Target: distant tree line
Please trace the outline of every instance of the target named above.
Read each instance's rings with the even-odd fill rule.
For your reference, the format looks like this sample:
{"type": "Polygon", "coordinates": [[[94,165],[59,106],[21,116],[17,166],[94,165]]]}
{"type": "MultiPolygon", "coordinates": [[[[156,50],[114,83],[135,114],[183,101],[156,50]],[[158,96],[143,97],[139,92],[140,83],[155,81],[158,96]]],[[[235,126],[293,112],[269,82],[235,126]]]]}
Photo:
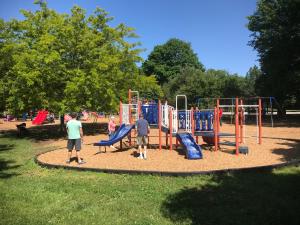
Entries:
{"type": "Polygon", "coordinates": [[[178,39],[171,39],[162,45],[156,46],[142,66],[143,72],[148,75],[154,75],[163,89],[166,98],[170,101],[174,100],[176,95],[181,94],[185,94],[191,103],[195,103],[199,97],[229,97],[244,96],[248,97],[257,95],[258,91],[256,87],[256,81],[261,75],[260,69],[256,66],[250,68],[245,77],[235,74],[231,74],[225,70],[205,69],[203,65],[199,60],[197,56],[193,51],[190,44],[178,39]]]}

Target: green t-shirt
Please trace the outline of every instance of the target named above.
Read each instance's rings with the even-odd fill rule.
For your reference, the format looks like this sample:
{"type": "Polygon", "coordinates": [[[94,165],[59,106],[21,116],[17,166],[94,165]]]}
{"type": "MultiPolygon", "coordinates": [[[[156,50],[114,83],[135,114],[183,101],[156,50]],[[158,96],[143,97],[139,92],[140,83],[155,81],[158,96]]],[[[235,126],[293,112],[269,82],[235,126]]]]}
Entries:
{"type": "Polygon", "coordinates": [[[80,135],[80,128],[82,128],[82,126],[81,122],[73,119],[69,121],[68,120],[67,126],[66,124],[68,131],[68,139],[77,139],[81,138],[80,135]]]}

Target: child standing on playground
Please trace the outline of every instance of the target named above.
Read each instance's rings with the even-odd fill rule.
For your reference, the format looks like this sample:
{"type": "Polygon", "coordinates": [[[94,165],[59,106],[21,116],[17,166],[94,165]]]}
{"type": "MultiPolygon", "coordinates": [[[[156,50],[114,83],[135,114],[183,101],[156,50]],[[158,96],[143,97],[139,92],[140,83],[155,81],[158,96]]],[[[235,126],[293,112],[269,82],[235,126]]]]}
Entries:
{"type": "Polygon", "coordinates": [[[136,123],[137,133],[137,142],[140,156],[139,154],[139,158],[142,159],[147,159],[147,147],[148,135],[150,132],[150,127],[148,123],[148,121],[143,118],[143,114],[140,114],[139,119],[136,123]],[[142,144],[144,147],[144,153],[142,153],[142,144]]]}
{"type": "Polygon", "coordinates": [[[220,126],[222,126],[222,122],[223,110],[222,108],[219,108],[219,118],[220,126]]]}
{"type": "Polygon", "coordinates": [[[68,153],[68,160],[65,162],[68,164],[70,163],[72,154],[72,150],[74,149],[75,146],[77,161],[78,159],[78,164],[82,164],[86,162],[80,158],[81,143],[83,142],[83,134],[82,125],[80,121],[76,120],[77,115],[76,113],[72,113],[70,114],[71,120],[68,121],[66,127],[67,127],[68,139],[67,145],[68,153]]]}
{"type": "MultiPolygon", "coordinates": [[[[110,140],[113,136],[115,132],[116,126],[116,124],[114,120],[116,118],[113,116],[111,116],[109,121],[108,126],[109,138],[110,140]]],[[[110,147],[114,149],[115,149],[115,148],[112,144],[110,147]]]]}

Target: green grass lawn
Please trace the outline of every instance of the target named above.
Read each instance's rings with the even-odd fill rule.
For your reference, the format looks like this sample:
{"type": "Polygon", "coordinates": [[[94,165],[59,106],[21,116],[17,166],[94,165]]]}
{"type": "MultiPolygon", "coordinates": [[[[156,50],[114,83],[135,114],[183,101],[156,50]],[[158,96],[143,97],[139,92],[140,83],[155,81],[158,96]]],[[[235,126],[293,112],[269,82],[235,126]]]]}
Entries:
{"type": "Polygon", "coordinates": [[[300,167],[289,167],[265,173],[239,173],[223,175],[211,175],[187,177],[172,177],[141,175],[117,175],[100,173],[68,171],[59,169],[50,170],[40,167],[34,163],[33,158],[35,154],[46,149],[25,139],[18,139],[12,135],[1,135],[0,140],[0,224],[6,225],[15,224],[23,225],[32,224],[40,225],[45,224],[69,224],[73,225],[82,224],[185,224],[216,225],[238,224],[245,225],[251,224],[294,225],[300,225],[300,167]]]}

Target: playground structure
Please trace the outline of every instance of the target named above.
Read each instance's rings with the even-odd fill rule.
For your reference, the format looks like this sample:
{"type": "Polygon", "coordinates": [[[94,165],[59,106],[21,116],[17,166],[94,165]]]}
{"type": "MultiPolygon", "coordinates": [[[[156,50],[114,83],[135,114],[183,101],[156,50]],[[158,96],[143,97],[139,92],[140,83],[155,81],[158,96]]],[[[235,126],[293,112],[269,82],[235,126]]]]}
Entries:
{"type": "MultiPolygon", "coordinates": [[[[172,106],[164,102],[141,102],[137,92],[133,92],[131,101],[127,104],[120,104],[120,121],[123,121],[112,138],[107,141],[107,134],[101,132],[98,136],[87,135],[83,146],[82,157],[88,162],[83,165],[76,165],[75,160],[71,166],[65,164],[65,140],[56,140],[48,145],[56,149],[42,154],[37,157],[37,162],[44,166],[86,170],[116,173],[142,173],[171,175],[186,175],[246,170],[286,165],[286,163],[295,163],[294,159],[300,159],[298,135],[300,127],[281,126],[265,126],[263,132],[268,134],[263,137],[264,144],[259,146],[259,125],[263,125],[258,121],[263,115],[258,113],[263,111],[260,107],[264,102],[259,103],[259,98],[248,99],[244,98],[219,98],[219,106],[216,99],[210,99],[214,105],[205,107],[200,107],[188,108],[185,96],[177,96],[177,103],[172,106]],[[137,159],[138,152],[133,146],[135,132],[132,132],[139,113],[143,113],[145,118],[149,121],[149,114],[157,118],[151,118],[154,122],[150,123],[152,127],[150,135],[151,142],[149,148],[154,149],[147,152],[148,156],[147,161],[137,159]],[[217,107],[227,118],[225,123],[221,126],[217,107]],[[118,148],[109,150],[104,154],[95,147],[103,148],[112,145],[118,148]],[[238,151],[236,151],[236,117],[238,124],[238,151]],[[246,146],[251,150],[248,155],[239,154],[246,146]],[[183,145],[179,151],[173,151],[177,143],[183,145]],[[201,151],[201,147],[208,150],[207,145],[211,151],[201,151]],[[235,158],[233,152],[241,155],[235,158]],[[233,124],[230,124],[230,116],[232,116],[233,124]],[[122,150],[122,140],[126,148],[122,150]],[[131,147],[127,139],[132,141],[131,147]],[[200,160],[185,160],[190,159],[202,159],[200,160]],[[232,111],[232,115],[227,113],[232,111]],[[217,142],[215,147],[215,137],[217,142]]],[[[106,129],[106,123],[97,124],[102,130],[106,129]]],[[[269,117],[264,120],[268,121],[269,117]]]]}
{"type": "MultiPolygon", "coordinates": [[[[186,151],[186,156],[191,159],[202,158],[201,148],[198,144],[199,141],[198,136],[202,137],[203,141],[210,145],[214,146],[214,151],[217,151],[221,145],[226,145],[235,147],[235,154],[238,155],[244,149],[248,151],[247,146],[244,146],[246,136],[245,133],[245,117],[247,114],[247,109],[254,109],[256,120],[256,138],[258,144],[262,144],[262,102],[260,97],[251,98],[256,104],[245,104],[246,98],[220,98],[212,99],[215,103],[213,109],[201,109],[195,108],[188,109],[187,102],[187,97],[184,95],[177,95],[175,108],[166,103],[162,104],[160,100],[159,102],[150,104],[148,103],[144,104],[140,101],[138,92],[129,90],[128,95],[128,104],[123,104],[120,100],[120,124],[132,125],[133,127],[141,112],[152,126],[157,126],[159,133],[159,141],[158,146],[161,151],[162,145],[163,133],[165,133],[166,146],[171,150],[173,149],[173,137],[176,137],[176,148],[178,145],[178,141],[181,143],[186,151]],[[233,133],[222,133],[220,127],[220,112],[229,108],[234,109],[233,115],[235,122],[235,128],[233,133]],[[184,108],[180,110],[178,102],[180,98],[184,100],[184,108]],[[222,142],[221,138],[234,138],[234,142],[222,142]],[[225,104],[226,100],[229,100],[235,104],[225,104]],[[198,154],[191,154],[191,152],[197,152],[201,152],[198,154]]],[[[128,133],[129,145],[132,145],[131,137],[132,137],[131,131],[128,133]]]]}

